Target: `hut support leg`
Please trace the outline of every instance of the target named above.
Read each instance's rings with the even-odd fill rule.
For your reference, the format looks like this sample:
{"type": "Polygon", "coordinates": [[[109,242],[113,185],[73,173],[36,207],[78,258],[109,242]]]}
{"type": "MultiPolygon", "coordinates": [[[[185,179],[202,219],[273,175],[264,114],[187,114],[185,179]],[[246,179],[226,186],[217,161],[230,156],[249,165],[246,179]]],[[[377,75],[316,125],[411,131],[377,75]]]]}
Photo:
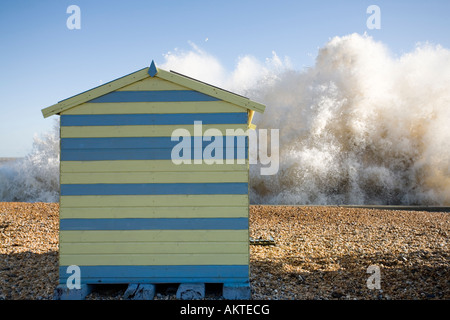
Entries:
{"type": "Polygon", "coordinates": [[[177,299],[188,300],[199,300],[204,298],[205,296],[205,284],[203,283],[183,283],[181,284],[180,284],[177,291],[176,296],[177,299]]]}
{"type": "Polygon", "coordinates": [[[65,285],[58,285],[54,292],[54,300],[84,300],[87,295],[92,292],[93,286],[91,285],[85,284],[81,284],[81,285],[80,289],[70,289],[65,285]]]}
{"type": "Polygon", "coordinates": [[[224,299],[231,300],[247,300],[251,299],[251,291],[249,283],[224,283],[223,286],[223,295],[224,299]]]}
{"type": "Polygon", "coordinates": [[[124,299],[141,300],[153,300],[155,295],[155,285],[151,284],[129,284],[128,288],[127,289],[124,294],[124,299]]]}

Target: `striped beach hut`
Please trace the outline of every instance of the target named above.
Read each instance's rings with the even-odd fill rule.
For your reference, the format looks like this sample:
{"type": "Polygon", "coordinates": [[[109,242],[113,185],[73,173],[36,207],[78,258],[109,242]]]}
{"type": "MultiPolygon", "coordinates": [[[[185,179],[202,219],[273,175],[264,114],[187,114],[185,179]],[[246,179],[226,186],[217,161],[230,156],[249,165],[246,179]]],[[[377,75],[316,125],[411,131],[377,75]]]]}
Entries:
{"type": "MultiPolygon", "coordinates": [[[[150,66],[62,101],[42,110],[43,116],[60,115],[60,216],[59,289],[64,291],[78,269],[82,292],[94,284],[132,284],[136,285],[167,283],[191,284],[224,283],[224,288],[237,288],[249,294],[248,171],[248,133],[254,112],[264,112],[265,106],[247,98],[174,72],[160,69],[153,62],[150,66]]],[[[65,290],[67,295],[77,290],[65,290]]]]}

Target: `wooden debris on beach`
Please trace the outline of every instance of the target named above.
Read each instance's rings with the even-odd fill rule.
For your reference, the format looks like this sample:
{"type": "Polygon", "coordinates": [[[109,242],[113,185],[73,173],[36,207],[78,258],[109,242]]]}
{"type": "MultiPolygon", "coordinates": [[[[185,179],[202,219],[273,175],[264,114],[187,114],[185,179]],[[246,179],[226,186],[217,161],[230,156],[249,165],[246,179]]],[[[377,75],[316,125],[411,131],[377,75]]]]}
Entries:
{"type": "Polygon", "coordinates": [[[250,237],[249,242],[250,240],[250,245],[257,245],[268,246],[275,245],[275,241],[272,236],[269,236],[269,239],[262,239],[261,237],[257,239],[250,237]]]}

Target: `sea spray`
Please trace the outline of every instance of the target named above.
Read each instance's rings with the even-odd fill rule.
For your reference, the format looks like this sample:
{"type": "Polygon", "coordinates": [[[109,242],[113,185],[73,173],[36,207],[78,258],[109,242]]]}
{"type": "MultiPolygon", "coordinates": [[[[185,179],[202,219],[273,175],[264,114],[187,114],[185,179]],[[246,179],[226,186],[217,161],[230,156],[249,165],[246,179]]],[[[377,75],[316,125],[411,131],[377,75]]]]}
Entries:
{"type": "Polygon", "coordinates": [[[31,151],[23,158],[0,165],[0,201],[35,202],[59,202],[59,121],[55,120],[54,127],[52,131],[35,136],[31,151]]]}
{"type": "Polygon", "coordinates": [[[227,74],[214,57],[194,46],[192,51],[167,54],[165,66],[201,79],[210,64],[214,66],[204,80],[246,96],[267,106],[264,114],[255,114],[253,122],[260,129],[279,129],[280,157],[280,168],[277,174],[266,176],[260,174],[260,164],[250,165],[250,202],[272,204],[361,204],[450,205],[450,80],[450,51],[439,46],[419,43],[413,52],[394,57],[384,45],[365,35],[352,34],[344,37],[335,37],[320,49],[314,65],[301,71],[292,68],[289,59],[280,59],[275,53],[263,63],[250,56],[241,57],[234,71],[227,74]]]}
{"type": "Polygon", "coordinates": [[[420,45],[412,52],[397,58],[391,56],[385,46],[368,37],[355,34],[344,37],[336,37],[320,50],[314,66],[302,72],[290,70],[278,75],[277,80],[266,85],[262,84],[247,93],[252,99],[267,104],[266,112],[262,116],[256,115],[254,121],[261,128],[280,128],[280,170],[276,176],[261,176],[256,165],[250,168],[251,203],[290,204],[363,204],[450,205],[450,80],[450,51],[437,46],[420,45]]]}

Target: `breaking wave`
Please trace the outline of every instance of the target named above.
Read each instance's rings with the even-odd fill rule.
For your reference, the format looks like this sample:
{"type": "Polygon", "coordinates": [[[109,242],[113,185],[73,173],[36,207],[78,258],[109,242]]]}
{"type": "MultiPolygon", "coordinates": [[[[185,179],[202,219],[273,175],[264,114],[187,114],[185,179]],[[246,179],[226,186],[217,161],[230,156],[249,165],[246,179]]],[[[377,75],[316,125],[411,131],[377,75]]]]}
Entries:
{"type": "Polygon", "coordinates": [[[320,49],[314,66],[304,71],[287,70],[277,74],[277,78],[248,92],[251,97],[268,105],[265,114],[254,119],[259,128],[280,128],[280,170],[276,176],[261,176],[256,165],[251,168],[251,202],[277,204],[331,204],[450,205],[450,51],[439,46],[420,45],[412,52],[397,58],[392,57],[385,46],[368,37],[355,34],[345,37],[336,37],[320,49]]]}
{"type": "Polygon", "coordinates": [[[11,162],[0,164],[0,201],[29,202],[59,202],[59,121],[56,121],[53,130],[45,133],[39,136],[35,136],[31,151],[24,157],[11,162]]]}
{"type": "Polygon", "coordinates": [[[430,44],[418,44],[413,52],[396,57],[391,54],[386,46],[365,35],[352,34],[344,37],[335,37],[319,50],[314,66],[303,70],[294,70],[288,58],[282,59],[275,54],[263,63],[251,56],[241,57],[234,71],[228,73],[215,58],[193,45],[193,51],[166,54],[166,68],[170,67],[244,95],[267,106],[264,115],[255,114],[253,122],[261,129],[279,129],[280,165],[277,175],[260,175],[260,164],[250,165],[250,203],[281,204],[357,204],[450,205],[450,90],[450,50],[430,44]]]}

